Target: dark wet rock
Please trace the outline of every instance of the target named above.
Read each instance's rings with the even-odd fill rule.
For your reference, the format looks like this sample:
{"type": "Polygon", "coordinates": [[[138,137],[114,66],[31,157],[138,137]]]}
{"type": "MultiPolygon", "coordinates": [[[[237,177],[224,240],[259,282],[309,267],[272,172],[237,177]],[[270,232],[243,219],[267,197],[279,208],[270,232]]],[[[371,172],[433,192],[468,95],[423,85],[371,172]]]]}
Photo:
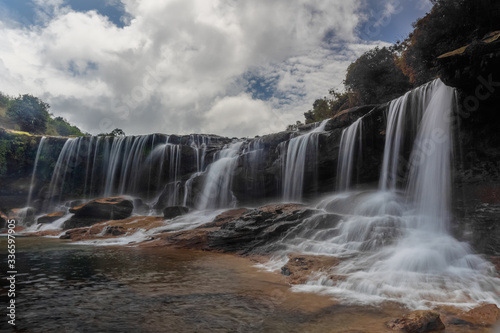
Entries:
{"type": "Polygon", "coordinates": [[[109,226],[111,227],[106,227],[103,232],[103,235],[120,236],[126,234],[127,232],[125,228],[120,226],[109,226]]]}
{"type": "Polygon", "coordinates": [[[135,214],[140,215],[147,215],[148,211],[149,213],[150,207],[146,204],[144,203],[142,199],[138,198],[136,198],[133,200],[134,212],[135,214]]]}
{"type": "Polygon", "coordinates": [[[291,228],[301,223],[304,219],[309,217],[316,213],[316,210],[306,208],[302,205],[296,204],[274,204],[250,210],[241,216],[231,221],[226,222],[218,230],[208,233],[208,246],[209,248],[226,252],[237,252],[243,254],[258,250],[262,246],[273,242],[291,228]]]}
{"type": "Polygon", "coordinates": [[[108,220],[106,219],[93,217],[73,216],[72,217],[63,223],[62,228],[64,230],[88,227],[93,225],[108,220]]]}
{"type": "Polygon", "coordinates": [[[47,223],[51,223],[59,219],[65,215],[66,213],[63,211],[59,211],[54,213],[53,213],[42,216],[37,219],[37,223],[43,223],[41,224],[47,223]]]}
{"type": "Polygon", "coordinates": [[[243,215],[249,211],[249,209],[245,208],[239,208],[235,209],[232,209],[224,212],[216,216],[212,222],[203,225],[197,228],[201,229],[208,228],[219,227],[228,222],[230,222],[242,217],[243,215]]]}
{"type": "Polygon", "coordinates": [[[10,219],[15,219],[17,224],[30,225],[34,223],[35,221],[35,216],[36,210],[32,207],[26,207],[24,208],[17,208],[11,209],[8,213],[9,220],[10,219]]]}
{"type": "Polygon", "coordinates": [[[79,206],[81,206],[86,201],[82,200],[70,200],[72,201],[67,201],[65,204],[66,207],[73,208],[79,206]]]}
{"type": "Polygon", "coordinates": [[[164,218],[169,219],[175,218],[175,217],[187,214],[189,212],[189,208],[184,206],[171,206],[163,209],[163,214],[164,218]]]}
{"type": "Polygon", "coordinates": [[[93,200],[89,202],[76,207],[71,208],[69,211],[74,214],[75,217],[83,217],[116,220],[128,218],[131,214],[133,209],[133,204],[131,200],[124,197],[111,197],[109,198],[105,198],[93,200]]]}
{"type": "Polygon", "coordinates": [[[133,210],[133,205],[132,201],[124,197],[111,197],[109,198],[97,199],[76,207],[70,209],[70,212],[74,214],[70,219],[63,224],[63,228],[64,230],[76,228],[87,227],[97,223],[109,220],[119,220],[127,218],[130,216],[133,210]]]}
{"type": "Polygon", "coordinates": [[[7,226],[7,222],[9,219],[7,215],[0,211],[0,229],[6,228],[7,226]]]}
{"type": "Polygon", "coordinates": [[[441,320],[438,312],[426,310],[419,310],[410,313],[410,314],[403,316],[403,318],[394,319],[387,323],[388,327],[393,330],[400,331],[408,333],[419,333],[437,331],[444,330],[445,326],[441,320]]]}

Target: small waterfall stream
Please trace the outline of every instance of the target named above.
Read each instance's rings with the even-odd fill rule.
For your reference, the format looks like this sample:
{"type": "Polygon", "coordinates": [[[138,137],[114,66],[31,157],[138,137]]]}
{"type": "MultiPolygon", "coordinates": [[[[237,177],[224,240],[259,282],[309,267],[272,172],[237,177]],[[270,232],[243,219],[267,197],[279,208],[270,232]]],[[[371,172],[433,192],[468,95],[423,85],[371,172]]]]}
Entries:
{"type": "Polygon", "coordinates": [[[326,120],[322,121],[320,125],[308,133],[291,139],[289,140],[286,155],[285,162],[283,168],[284,172],[283,179],[283,200],[289,202],[294,201],[299,202],[302,200],[305,168],[306,166],[306,159],[309,158],[315,162],[318,146],[318,137],[319,133],[323,132],[329,119],[326,120]]]}
{"type": "Polygon", "coordinates": [[[216,153],[213,163],[209,165],[205,174],[205,178],[203,188],[198,198],[197,208],[201,210],[208,209],[213,209],[223,207],[233,207],[236,203],[236,199],[233,194],[231,188],[234,169],[239,156],[240,148],[242,147],[243,141],[231,143],[222,150],[216,153]]]}
{"type": "Polygon", "coordinates": [[[31,205],[31,201],[34,187],[34,183],[35,181],[37,168],[41,152],[43,148],[46,138],[44,135],[40,140],[40,142],[38,146],[35,159],[34,164],[30,185],[26,207],[30,207],[31,205]]]}

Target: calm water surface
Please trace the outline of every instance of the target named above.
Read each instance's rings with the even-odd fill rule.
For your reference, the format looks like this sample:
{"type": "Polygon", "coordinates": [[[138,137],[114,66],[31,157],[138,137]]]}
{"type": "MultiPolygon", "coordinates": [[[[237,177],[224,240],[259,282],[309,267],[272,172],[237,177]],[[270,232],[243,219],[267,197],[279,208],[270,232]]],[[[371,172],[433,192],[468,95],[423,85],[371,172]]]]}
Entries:
{"type": "MultiPolygon", "coordinates": [[[[249,260],[227,255],[159,248],[113,247],[93,247],[70,244],[60,240],[29,237],[17,238],[16,268],[18,272],[16,282],[16,329],[6,323],[6,311],[2,311],[0,332],[386,332],[384,322],[405,311],[394,306],[383,308],[342,306],[323,296],[291,292],[281,276],[257,270],[249,260]]],[[[0,237],[2,291],[0,295],[2,307],[7,304],[6,275],[6,238],[0,237]]]]}

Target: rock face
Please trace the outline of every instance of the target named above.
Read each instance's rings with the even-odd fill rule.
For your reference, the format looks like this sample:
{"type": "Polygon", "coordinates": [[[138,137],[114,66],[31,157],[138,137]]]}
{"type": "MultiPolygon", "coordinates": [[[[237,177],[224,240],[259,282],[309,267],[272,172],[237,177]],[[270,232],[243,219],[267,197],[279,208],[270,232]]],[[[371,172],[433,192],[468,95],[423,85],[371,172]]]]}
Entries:
{"type": "Polygon", "coordinates": [[[107,220],[118,220],[128,218],[131,214],[133,210],[133,203],[131,200],[124,197],[112,197],[110,198],[97,199],[87,203],[70,209],[69,212],[75,214],[69,220],[64,223],[63,228],[64,230],[89,226],[107,220]]]}
{"type": "Polygon", "coordinates": [[[225,252],[236,252],[242,254],[257,250],[262,246],[273,242],[285,232],[302,222],[306,218],[311,216],[318,211],[306,208],[302,205],[296,204],[279,204],[277,205],[269,205],[250,210],[242,215],[221,225],[220,229],[213,231],[208,234],[208,247],[212,249],[219,250],[225,252]]]}
{"type": "Polygon", "coordinates": [[[37,223],[41,223],[43,224],[47,223],[51,223],[57,220],[65,215],[65,212],[61,211],[59,211],[54,213],[53,213],[42,216],[37,219],[37,223]]]}
{"type": "Polygon", "coordinates": [[[189,212],[189,208],[188,207],[180,206],[171,206],[164,209],[163,210],[163,214],[166,219],[171,219],[176,217],[179,216],[187,214],[189,212]]]}
{"type": "Polygon", "coordinates": [[[269,253],[270,249],[269,245],[291,228],[302,222],[306,218],[315,214],[316,210],[308,209],[299,204],[273,204],[254,209],[239,208],[227,211],[217,216],[214,220],[195,229],[152,236],[151,240],[143,243],[143,246],[169,246],[173,247],[236,253],[243,254],[262,254],[269,253]]]}
{"type": "Polygon", "coordinates": [[[432,311],[425,311],[421,310],[419,311],[415,311],[407,315],[403,316],[403,318],[395,319],[389,322],[388,322],[387,326],[391,329],[408,333],[419,333],[437,331],[445,329],[445,325],[441,321],[439,313],[432,311]]]}

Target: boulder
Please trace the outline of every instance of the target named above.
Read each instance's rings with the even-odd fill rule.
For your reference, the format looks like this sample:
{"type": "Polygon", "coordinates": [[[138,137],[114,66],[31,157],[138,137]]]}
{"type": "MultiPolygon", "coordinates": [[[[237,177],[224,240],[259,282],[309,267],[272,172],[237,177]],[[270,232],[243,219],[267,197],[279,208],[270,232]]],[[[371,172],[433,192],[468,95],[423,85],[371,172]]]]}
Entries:
{"type": "Polygon", "coordinates": [[[437,331],[445,329],[445,326],[441,320],[438,312],[427,310],[418,310],[406,315],[401,318],[395,319],[387,323],[387,325],[390,329],[404,332],[409,333],[419,333],[437,331]]]}
{"type": "Polygon", "coordinates": [[[47,223],[51,223],[57,220],[62,217],[66,214],[64,211],[59,211],[54,213],[53,213],[42,216],[37,219],[37,223],[43,223],[41,224],[47,223]]]}
{"type": "Polygon", "coordinates": [[[8,213],[8,218],[16,220],[16,224],[30,225],[31,224],[35,221],[35,209],[31,207],[27,207],[23,208],[17,208],[11,209],[8,213]]]}
{"type": "Polygon", "coordinates": [[[70,209],[69,211],[75,215],[63,224],[63,230],[76,228],[87,227],[97,223],[109,220],[119,220],[129,218],[133,210],[133,204],[131,200],[123,197],[111,197],[109,198],[97,199],[76,207],[70,209]]]}
{"type": "Polygon", "coordinates": [[[166,219],[171,219],[176,217],[179,216],[187,214],[189,212],[189,208],[184,206],[170,206],[163,209],[163,214],[166,219]]]}
{"type": "Polygon", "coordinates": [[[289,261],[281,269],[281,273],[286,276],[288,276],[288,282],[291,284],[305,284],[312,272],[323,272],[328,273],[332,267],[337,266],[340,261],[338,258],[329,256],[313,255],[305,255],[294,253],[288,254],[289,261]]]}
{"type": "Polygon", "coordinates": [[[494,304],[486,304],[475,308],[457,317],[459,320],[464,322],[469,325],[474,326],[484,326],[488,327],[493,325],[500,320],[500,309],[494,304]]]}
{"type": "Polygon", "coordinates": [[[86,217],[107,220],[118,220],[128,218],[131,214],[133,210],[133,202],[125,197],[111,197],[109,198],[105,198],[93,200],[87,203],[69,209],[69,211],[77,217],[86,217]]]}
{"type": "Polygon", "coordinates": [[[7,216],[8,215],[6,215],[2,212],[0,210],[0,229],[2,228],[6,228],[7,226],[7,221],[9,220],[7,216]]]}

